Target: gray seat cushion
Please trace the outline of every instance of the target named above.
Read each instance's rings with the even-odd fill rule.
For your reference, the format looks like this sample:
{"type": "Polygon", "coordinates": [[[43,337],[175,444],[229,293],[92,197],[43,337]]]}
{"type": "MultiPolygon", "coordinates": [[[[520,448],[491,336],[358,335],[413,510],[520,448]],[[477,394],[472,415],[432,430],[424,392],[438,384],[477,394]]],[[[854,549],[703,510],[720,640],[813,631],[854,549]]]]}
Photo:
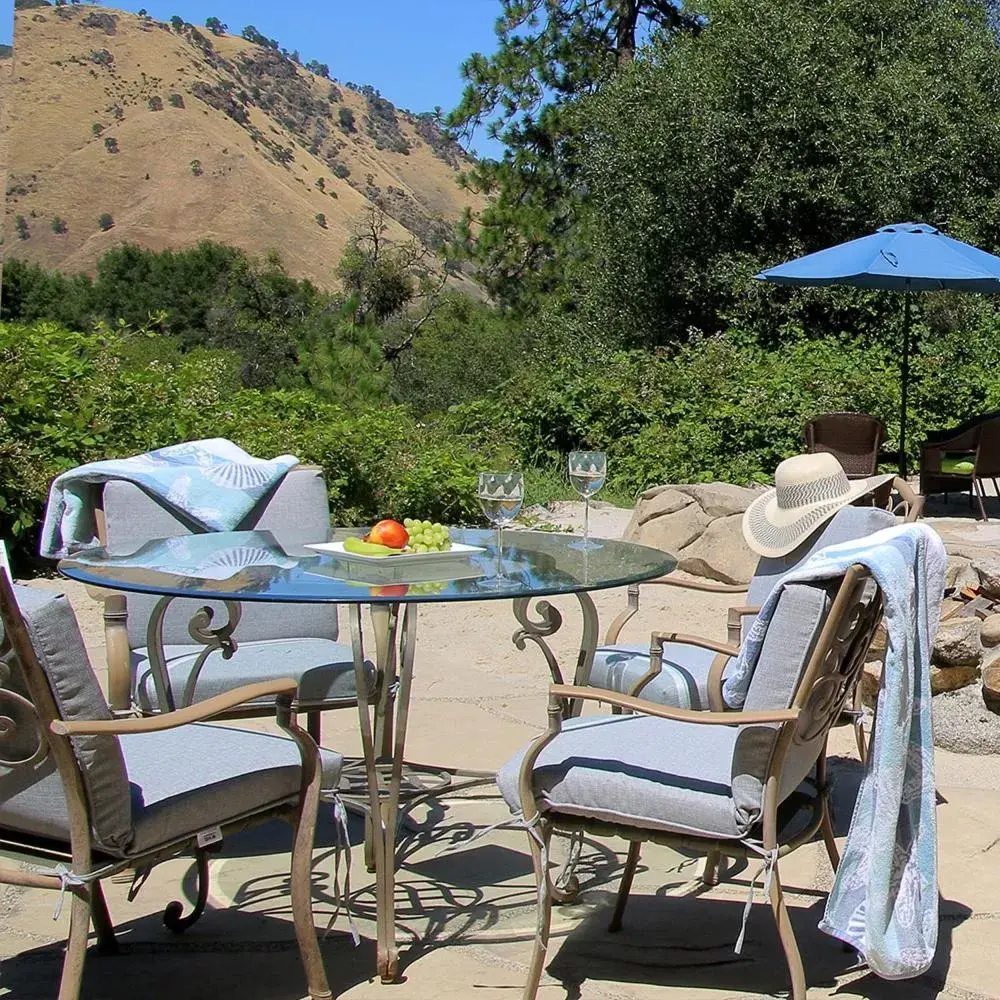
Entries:
{"type": "MultiPolygon", "coordinates": [[[[34,650],[54,698],[60,717],[66,720],[106,720],[112,717],[90,664],[73,610],[65,595],[45,590],[14,586],[14,592],[34,650]]],[[[122,754],[117,740],[110,736],[73,737],[72,748],[81,768],[84,787],[91,809],[95,842],[110,850],[121,850],[132,841],[133,827],[129,804],[129,788],[122,754]]],[[[0,767],[0,825],[38,836],[56,836],[56,831],[68,829],[62,784],[50,755],[31,767],[0,767]]],[[[15,744],[4,747],[4,757],[9,760],[27,760],[38,743],[37,724],[30,710],[17,707],[20,732],[15,744]]],[[[25,697],[29,694],[20,669],[10,657],[11,679],[5,687],[25,697]]]]}
{"type": "MultiPolygon", "coordinates": [[[[717,654],[713,651],[692,645],[671,642],[664,645],[662,672],[644,686],[639,697],[656,703],[694,709],[709,709],[707,681],[710,668],[717,654]]],[[[638,681],[648,672],[650,664],[649,646],[635,645],[602,646],[596,650],[590,680],[590,685],[622,694],[630,694],[638,681]]]]}
{"type": "MultiPolygon", "coordinates": [[[[573,719],[564,724],[563,732],[544,749],[535,767],[535,787],[541,806],[547,810],[650,829],[736,839],[744,833],[738,825],[731,784],[734,749],[738,728],[701,726],[636,715],[573,719]]],[[[497,776],[498,789],[512,810],[519,810],[518,780],[523,750],[502,767],[497,776]]]]}
{"type": "MultiPolygon", "coordinates": [[[[720,837],[743,837],[759,822],[762,812],[764,782],[775,750],[778,725],[708,726],[636,715],[571,721],[543,752],[536,765],[534,779],[541,808],[652,829],[720,837]]],[[[785,587],[774,612],[747,695],[746,710],[787,709],[825,621],[839,580],[817,584],[794,583],[785,587]]],[[[811,743],[789,750],[779,797],[788,796],[812,767],[820,745],[811,743]]],[[[511,808],[518,808],[517,778],[523,752],[502,768],[496,781],[511,808]]]]}
{"type": "MultiPolygon", "coordinates": [[[[300,792],[301,758],[296,744],[289,738],[212,724],[193,724],[172,730],[120,737],[130,788],[135,837],[128,853],[133,855],[286,801],[295,802],[300,792]]],[[[323,787],[336,788],[343,763],[340,753],[323,750],[323,787]]]]}
{"type": "MultiPolygon", "coordinates": [[[[174,707],[201,701],[241,685],[279,677],[289,677],[298,681],[297,705],[340,703],[349,704],[356,700],[356,681],[351,647],[329,639],[317,638],[297,638],[241,643],[231,659],[225,660],[218,649],[210,653],[195,681],[192,694],[187,695],[194,665],[202,647],[189,644],[164,646],[174,707]]],[[[158,710],[159,703],[146,648],[130,652],[138,702],[144,711],[158,710]]],[[[369,696],[374,693],[376,674],[374,664],[366,660],[369,696]]],[[[273,703],[273,698],[250,703],[262,706],[273,703]]]]}

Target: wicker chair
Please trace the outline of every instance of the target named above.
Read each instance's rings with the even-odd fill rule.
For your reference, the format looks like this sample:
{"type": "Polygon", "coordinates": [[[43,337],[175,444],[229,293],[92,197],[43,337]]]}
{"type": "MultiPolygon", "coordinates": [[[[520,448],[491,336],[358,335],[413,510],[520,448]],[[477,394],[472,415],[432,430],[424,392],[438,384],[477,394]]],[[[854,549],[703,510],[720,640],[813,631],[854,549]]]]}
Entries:
{"type": "Polygon", "coordinates": [[[305,968],[309,995],[316,1000],[331,997],[314,927],[311,898],[312,849],[321,784],[335,788],[343,763],[341,755],[322,750],[293,720],[291,708],[297,682],[281,677],[236,688],[187,708],[149,718],[113,718],[93,672],[72,609],[64,595],[12,585],[0,569],[0,722],[0,841],[14,856],[41,868],[7,864],[0,867],[0,883],[48,889],[71,894],[69,934],[58,997],[67,1000],[78,998],[91,920],[102,952],[113,953],[118,947],[100,882],[121,872],[141,872],[172,858],[193,853],[198,869],[198,900],[192,912],[182,916],[181,903],[170,903],[162,916],[169,929],[179,934],[199,918],[208,898],[208,852],[222,846],[224,838],[244,827],[280,817],[295,828],[290,877],[290,900],[296,938],[305,968]],[[287,738],[204,723],[242,703],[263,698],[277,705],[277,721],[287,738]]]}
{"type": "Polygon", "coordinates": [[[923,495],[969,491],[971,507],[973,498],[977,501],[980,515],[984,521],[988,521],[984,503],[983,479],[990,478],[999,496],[998,478],[1000,474],[1000,411],[977,417],[951,429],[931,433],[922,447],[920,466],[920,490],[923,495]],[[971,470],[949,471],[948,459],[971,461],[971,470]]]}
{"type": "MultiPolygon", "coordinates": [[[[784,589],[767,632],[743,711],[723,713],[680,709],[582,687],[555,685],[550,688],[547,730],[498,772],[497,783],[507,804],[525,820],[539,889],[538,926],[524,1000],[535,999],[545,957],[553,898],[566,899],[566,894],[552,885],[546,859],[553,830],[626,838],[630,844],[610,931],[619,930],[643,842],[651,841],[717,856],[769,858],[768,893],[790,973],[793,1000],[805,1000],[805,974],[782,893],[778,860],[821,832],[833,868],[840,863],[830,817],[825,755],[828,735],[856,684],[882,610],[881,593],[863,566],[854,566],[840,579],[821,584],[791,584],[784,589]],[[563,720],[563,699],[608,700],[629,714],[563,720]],[[811,807],[807,823],[781,823],[778,807],[793,807],[802,797],[811,807]]],[[[650,654],[657,661],[669,636],[653,632],[650,654]]]]}
{"type": "Polygon", "coordinates": [[[822,414],[811,419],[806,425],[804,431],[806,452],[829,452],[836,456],[850,479],[864,478],[876,474],[880,449],[885,437],[886,430],[884,424],[875,417],[862,413],[841,411],[822,414]]]}

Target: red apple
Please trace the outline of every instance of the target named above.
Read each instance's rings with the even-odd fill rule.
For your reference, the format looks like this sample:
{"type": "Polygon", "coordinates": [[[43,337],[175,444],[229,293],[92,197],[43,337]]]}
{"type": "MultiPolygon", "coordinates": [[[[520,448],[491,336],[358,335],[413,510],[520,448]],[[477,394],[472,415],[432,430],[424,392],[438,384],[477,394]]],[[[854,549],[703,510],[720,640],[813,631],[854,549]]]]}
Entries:
{"type": "Polygon", "coordinates": [[[364,541],[380,544],[395,549],[403,549],[407,544],[409,537],[407,530],[401,523],[390,519],[385,519],[376,523],[365,537],[364,541]]]}
{"type": "Polygon", "coordinates": [[[382,597],[403,597],[409,592],[409,584],[393,584],[395,585],[377,586],[371,588],[372,595],[382,597]]]}

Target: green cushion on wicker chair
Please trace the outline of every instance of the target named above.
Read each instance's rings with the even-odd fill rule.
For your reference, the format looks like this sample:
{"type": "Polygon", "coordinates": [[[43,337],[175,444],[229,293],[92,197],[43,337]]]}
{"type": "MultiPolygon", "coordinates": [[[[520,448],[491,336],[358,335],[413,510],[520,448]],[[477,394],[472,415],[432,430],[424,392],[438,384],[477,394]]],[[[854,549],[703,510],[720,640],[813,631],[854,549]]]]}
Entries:
{"type": "Polygon", "coordinates": [[[975,464],[974,460],[966,456],[952,455],[945,455],[941,457],[940,471],[943,473],[959,475],[972,475],[975,470],[975,464]]]}

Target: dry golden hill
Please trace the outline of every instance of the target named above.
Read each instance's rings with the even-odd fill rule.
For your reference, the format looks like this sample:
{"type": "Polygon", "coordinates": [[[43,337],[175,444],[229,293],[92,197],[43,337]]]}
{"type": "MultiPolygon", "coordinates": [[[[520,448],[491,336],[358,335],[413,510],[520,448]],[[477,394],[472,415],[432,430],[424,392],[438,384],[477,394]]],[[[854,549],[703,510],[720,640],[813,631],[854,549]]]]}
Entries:
{"type": "Polygon", "coordinates": [[[309,72],[274,49],[187,25],[177,32],[167,23],[107,8],[62,6],[21,10],[16,13],[13,68],[3,93],[9,166],[6,207],[6,253],[66,271],[90,271],[103,252],[126,240],[157,250],[183,247],[208,238],[260,254],[276,249],[290,274],[330,288],[335,282],[333,271],[350,236],[374,203],[388,215],[388,239],[433,245],[477,198],[458,186],[459,169],[468,166],[461,149],[440,134],[429,117],[400,112],[368,87],[359,92],[309,72]]]}

